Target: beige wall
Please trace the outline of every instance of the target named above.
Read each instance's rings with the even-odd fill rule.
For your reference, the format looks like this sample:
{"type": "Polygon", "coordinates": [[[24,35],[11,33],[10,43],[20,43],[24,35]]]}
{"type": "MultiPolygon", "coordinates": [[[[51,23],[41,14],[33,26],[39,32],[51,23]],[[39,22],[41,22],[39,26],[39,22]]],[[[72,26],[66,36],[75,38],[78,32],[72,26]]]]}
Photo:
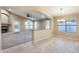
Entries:
{"type": "Polygon", "coordinates": [[[77,32],[75,33],[61,32],[58,32],[57,28],[56,24],[57,26],[57,22],[56,22],[58,18],[59,17],[54,17],[54,34],[57,35],[68,37],[74,38],[75,40],[79,40],[79,14],[74,14],[70,15],[67,15],[63,16],[64,19],[72,17],[76,17],[77,19],[77,32]]]}

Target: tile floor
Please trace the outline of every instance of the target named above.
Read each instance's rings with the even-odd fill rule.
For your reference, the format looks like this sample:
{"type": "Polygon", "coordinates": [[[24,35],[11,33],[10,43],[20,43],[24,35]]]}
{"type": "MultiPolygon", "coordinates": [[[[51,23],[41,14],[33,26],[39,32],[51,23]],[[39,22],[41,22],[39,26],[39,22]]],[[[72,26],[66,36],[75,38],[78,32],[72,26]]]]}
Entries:
{"type": "Polygon", "coordinates": [[[3,50],[2,51],[2,52],[7,53],[79,53],[79,41],[68,39],[60,37],[53,37],[55,38],[45,39],[40,41],[32,44],[32,42],[25,43],[14,47],[3,50]]]}

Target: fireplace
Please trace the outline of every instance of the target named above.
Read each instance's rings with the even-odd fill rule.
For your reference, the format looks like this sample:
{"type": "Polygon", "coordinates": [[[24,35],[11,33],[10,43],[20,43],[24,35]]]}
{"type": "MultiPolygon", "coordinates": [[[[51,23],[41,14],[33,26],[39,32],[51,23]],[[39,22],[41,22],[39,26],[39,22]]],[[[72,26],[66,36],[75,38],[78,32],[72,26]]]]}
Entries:
{"type": "Polygon", "coordinates": [[[7,33],[8,31],[8,24],[2,24],[1,27],[1,32],[3,33],[7,33]]]}

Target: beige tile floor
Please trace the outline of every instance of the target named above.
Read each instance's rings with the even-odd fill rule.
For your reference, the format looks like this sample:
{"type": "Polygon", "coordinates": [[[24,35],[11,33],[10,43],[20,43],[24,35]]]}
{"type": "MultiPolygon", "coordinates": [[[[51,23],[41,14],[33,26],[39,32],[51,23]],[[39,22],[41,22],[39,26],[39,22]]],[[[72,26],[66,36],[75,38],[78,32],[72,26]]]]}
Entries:
{"type": "Polygon", "coordinates": [[[40,41],[33,44],[32,43],[32,42],[25,43],[14,47],[3,50],[2,51],[2,52],[7,53],[79,53],[79,41],[68,39],[67,39],[60,37],[53,37],[55,38],[45,39],[40,41]]]}

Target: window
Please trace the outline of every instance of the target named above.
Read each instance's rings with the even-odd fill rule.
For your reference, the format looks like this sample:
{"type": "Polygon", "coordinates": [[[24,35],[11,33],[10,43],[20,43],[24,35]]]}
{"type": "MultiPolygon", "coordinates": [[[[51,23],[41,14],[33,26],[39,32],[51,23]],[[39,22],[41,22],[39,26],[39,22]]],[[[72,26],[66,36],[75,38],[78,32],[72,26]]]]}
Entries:
{"type": "Polygon", "coordinates": [[[65,20],[61,19],[63,20],[58,20],[58,31],[63,32],[65,32],[65,20]]]}
{"type": "Polygon", "coordinates": [[[28,29],[33,29],[33,22],[29,20],[28,19],[25,23],[25,28],[28,29]]]}
{"type": "Polygon", "coordinates": [[[14,32],[20,32],[20,26],[19,22],[15,22],[14,25],[14,32]]]}
{"type": "Polygon", "coordinates": [[[76,32],[76,24],[77,26],[76,19],[75,18],[71,18],[71,19],[66,21],[66,24],[67,30],[65,31],[70,32],[76,32]]]}
{"type": "Polygon", "coordinates": [[[58,31],[65,32],[76,32],[76,27],[77,23],[76,18],[71,18],[67,20],[60,20],[56,21],[59,23],[57,23],[58,31]]]}
{"type": "Polygon", "coordinates": [[[35,21],[34,24],[34,29],[37,30],[39,26],[37,21],[35,21]]]}
{"type": "Polygon", "coordinates": [[[51,21],[47,20],[46,21],[45,29],[50,29],[50,22],[51,21]]]}

